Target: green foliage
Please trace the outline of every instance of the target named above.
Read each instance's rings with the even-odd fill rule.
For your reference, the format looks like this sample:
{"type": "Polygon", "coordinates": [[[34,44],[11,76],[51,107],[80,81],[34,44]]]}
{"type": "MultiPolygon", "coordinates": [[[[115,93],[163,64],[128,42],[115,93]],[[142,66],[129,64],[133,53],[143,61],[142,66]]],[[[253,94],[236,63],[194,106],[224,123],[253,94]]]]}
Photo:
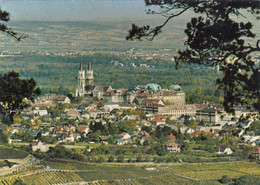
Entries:
{"type": "Polygon", "coordinates": [[[251,123],[250,128],[249,130],[255,132],[256,135],[260,135],[260,121],[253,121],[255,122],[251,123]]]}
{"type": "Polygon", "coordinates": [[[124,127],[125,127],[127,132],[132,132],[130,131],[138,130],[137,126],[133,120],[127,120],[123,122],[124,127]]]}
{"type": "Polygon", "coordinates": [[[80,161],[85,161],[85,155],[82,154],[78,152],[73,152],[70,150],[66,148],[62,145],[57,145],[53,148],[50,148],[50,149],[47,154],[50,158],[54,158],[67,159],[72,159],[80,161]]]}
{"type": "Polygon", "coordinates": [[[108,162],[113,162],[114,161],[114,157],[115,156],[111,155],[108,160],[108,162]]]}
{"type": "MultiPolygon", "coordinates": [[[[158,35],[169,21],[180,15],[190,11],[197,15],[197,17],[192,17],[184,31],[188,37],[184,43],[186,49],[178,51],[178,56],[175,58],[176,66],[180,63],[195,64],[206,66],[219,66],[223,73],[223,77],[216,80],[218,86],[224,93],[224,99],[223,104],[227,112],[234,112],[233,106],[237,104],[245,105],[260,110],[259,88],[260,84],[259,79],[259,67],[256,60],[252,59],[252,55],[260,51],[259,40],[256,40],[256,45],[252,46],[248,41],[256,37],[252,30],[253,24],[244,20],[240,21],[237,17],[245,16],[243,12],[249,12],[252,16],[260,15],[259,0],[253,0],[241,1],[233,0],[225,1],[221,0],[209,1],[191,1],[175,0],[161,1],[145,1],[146,5],[152,7],[148,9],[147,13],[152,14],[160,14],[167,18],[162,25],[154,27],[146,26],[140,27],[132,23],[132,28],[127,36],[127,40],[140,40],[144,38],[151,40],[158,35]]],[[[199,97],[193,97],[196,101],[200,101],[199,97]]],[[[188,101],[194,101],[192,98],[188,101]]]]}
{"type": "Polygon", "coordinates": [[[260,181],[260,178],[256,176],[255,176],[245,175],[247,176],[243,176],[237,179],[234,179],[234,183],[232,184],[237,185],[258,185],[260,181]]]}
{"type": "Polygon", "coordinates": [[[13,148],[0,145],[0,159],[21,159],[27,157],[29,155],[26,151],[18,149],[15,149],[13,148]]]}
{"type": "Polygon", "coordinates": [[[4,133],[2,129],[0,129],[0,144],[7,144],[8,142],[8,136],[4,133]]]}
{"type": "Polygon", "coordinates": [[[190,128],[195,130],[196,129],[198,125],[196,121],[194,120],[186,120],[184,123],[186,126],[190,128]]]}
{"type": "Polygon", "coordinates": [[[0,102],[2,102],[0,105],[1,113],[2,113],[10,117],[11,121],[13,119],[13,115],[17,112],[19,113],[20,111],[29,106],[29,103],[25,101],[25,97],[29,100],[34,101],[35,97],[41,93],[40,89],[36,87],[36,83],[34,79],[33,78],[29,79],[20,79],[19,73],[13,71],[5,74],[2,76],[0,73],[0,102]]]}
{"type": "Polygon", "coordinates": [[[231,181],[230,177],[229,179],[227,175],[223,175],[221,179],[218,181],[221,182],[223,184],[229,184],[231,181]]]}
{"type": "Polygon", "coordinates": [[[124,162],[124,156],[123,155],[119,155],[117,158],[117,162],[122,162],[120,163],[124,162]]]}
{"type": "Polygon", "coordinates": [[[15,32],[10,28],[8,27],[4,24],[1,22],[8,22],[10,19],[10,15],[7,11],[3,11],[0,7],[0,23],[1,21],[0,26],[1,24],[0,31],[4,33],[5,33],[10,36],[14,38],[19,41],[22,39],[26,38],[27,36],[23,34],[18,34],[20,33],[15,32]]]}

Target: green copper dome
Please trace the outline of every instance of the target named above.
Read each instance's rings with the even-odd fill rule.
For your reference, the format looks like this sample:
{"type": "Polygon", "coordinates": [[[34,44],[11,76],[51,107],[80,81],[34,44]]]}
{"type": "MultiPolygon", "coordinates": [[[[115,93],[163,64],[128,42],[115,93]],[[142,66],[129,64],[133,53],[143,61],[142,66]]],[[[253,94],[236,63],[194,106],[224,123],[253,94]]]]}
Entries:
{"type": "Polygon", "coordinates": [[[150,83],[146,85],[145,88],[146,90],[153,91],[160,91],[161,90],[161,86],[157,84],[153,83],[150,83]]]}
{"type": "Polygon", "coordinates": [[[182,91],[182,90],[181,86],[177,84],[172,84],[174,85],[171,85],[169,89],[171,90],[175,90],[173,91],[178,92],[182,91]]]}

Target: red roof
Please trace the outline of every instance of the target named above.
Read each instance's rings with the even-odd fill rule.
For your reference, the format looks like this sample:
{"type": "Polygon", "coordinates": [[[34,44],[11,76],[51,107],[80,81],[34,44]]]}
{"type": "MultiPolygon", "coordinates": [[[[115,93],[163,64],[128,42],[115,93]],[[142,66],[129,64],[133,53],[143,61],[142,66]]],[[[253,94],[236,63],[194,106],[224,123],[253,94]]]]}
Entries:
{"type": "Polygon", "coordinates": [[[69,132],[69,135],[72,135],[73,133],[73,131],[71,129],[69,132]]]}
{"type": "Polygon", "coordinates": [[[154,118],[156,119],[151,120],[151,122],[165,122],[162,120],[158,119],[154,118]]]}
{"type": "MultiPolygon", "coordinates": [[[[30,143],[31,146],[37,146],[39,144],[37,143],[30,143]]],[[[44,145],[46,145],[46,143],[44,142],[41,143],[44,145]]]]}
{"type": "Polygon", "coordinates": [[[171,134],[166,138],[169,139],[175,139],[177,138],[173,135],[171,134]]]}
{"type": "Polygon", "coordinates": [[[109,138],[109,136],[100,136],[99,138],[103,141],[107,141],[109,138]]]}
{"type": "Polygon", "coordinates": [[[157,104],[161,101],[158,99],[144,99],[141,103],[141,105],[159,105],[157,104]]]}
{"type": "Polygon", "coordinates": [[[156,118],[161,119],[165,119],[165,116],[163,115],[155,115],[156,118]]]}
{"type": "Polygon", "coordinates": [[[79,132],[84,132],[86,128],[87,130],[88,127],[87,126],[83,126],[79,128],[78,129],[79,132]]]}
{"type": "Polygon", "coordinates": [[[60,126],[57,127],[56,125],[53,129],[53,131],[59,131],[60,132],[64,131],[64,128],[60,126]]]}
{"type": "Polygon", "coordinates": [[[199,130],[194,131],[191,135],[196,136],[200,135],[202,132],[199,130]]]}
{"type": "Polygon", "coordinates": [[[256,149],[251,153],[254,154],[260,154],[260,147],[256,149]]]}
{"type": "Polygon", "coordinates": [[[166,141],[164,144],[169,147],[176,147],[180,145],[173,142],[166,141]]]}
{"type": "Polygon", "coordinates": [[[151,135],[147,132],[145,131],[141,131],[140,130],[139,135],[144,136],[149,136],[151,135]]]}
{"type": "Polygon", "coordinates": [[[126,135],[128,133],[124,132],[123,132],[119,135],[122,137],[126,135]]]}

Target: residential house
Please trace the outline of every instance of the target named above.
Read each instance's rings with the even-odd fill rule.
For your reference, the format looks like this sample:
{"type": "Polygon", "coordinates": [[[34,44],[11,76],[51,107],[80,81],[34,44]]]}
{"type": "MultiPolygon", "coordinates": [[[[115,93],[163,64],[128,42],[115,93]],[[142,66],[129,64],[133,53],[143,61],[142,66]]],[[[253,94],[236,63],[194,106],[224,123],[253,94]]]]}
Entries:
{"type": "Polygon", "coordinates": [[[78,110],[67,110],[65,111],[68,116],[75,118],[77,118],[80,114],[78,110]]]}
{"type": "Polygon", "coordinates": [[[47,152],[49,149],[46,144],[47,143],[43,142],[39,141],[38,143],[30,143],[31,148],[32,146],[32,151],[35,152],[36,151],[47,152]]]}
{"type": "Polygon", "coordinates": [[[159,125],[164,125],[165,123],[165,121],[158,119],[154,119],[152,120],[151,121],[152,125],[158,126],[159,125]]]}
{"type": "Polygon", "coordinates": [[[78,132],[82,134],[88,134],[89,132],[89,127],[85,126],[82,126],[78,128],[78,132]]]}
{"type": "Polygon", "coordinates": [[[260,160],[260,147],[256,148],[252,153],[254,155],[256,155],[254,156],[260,160]]]}
{"type": "Polygon", "coordinates": [[[230,148],[225,145],[221,145],[216,148],[216,153],[219,154],[224,154],[231,155],[233,152],[230,148]]]}
{"type": "Polygon", "coordinates": [[[171,141],[166,141],[165,143],[164,141],[165,148],[166,146],[167,151],[171,153],[180,152],[180,149],[179,144],[177,144],[171,141]]]}
{"type": "Polygon", "coordinates": [[[110,136],[99,136],[99,138],[100,142],[104,144],[108,144],[108,140],[110,136]]]}

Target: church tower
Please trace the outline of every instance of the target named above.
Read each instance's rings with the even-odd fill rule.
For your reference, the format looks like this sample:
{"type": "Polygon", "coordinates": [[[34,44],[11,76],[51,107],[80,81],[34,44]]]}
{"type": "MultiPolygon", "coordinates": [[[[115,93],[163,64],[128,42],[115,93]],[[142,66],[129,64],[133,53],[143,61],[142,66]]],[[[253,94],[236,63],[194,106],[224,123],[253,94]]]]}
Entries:
{"type": "Polygon", "coordinates": [[[93,86],[94,84],[94,80],[93,71],[91,63],[91,59],[89,62],[88,69],[86,73],[87,75],[86,79],[87,81],[87,85],[89,86],[93,86]]]}
{"type": "Polygon", "coordinates": [[[83,65],[82,58],[81,56],[81,60],[80,67],[78,73],[78,83],[76,91],[75,96],[79,96],[83,97],[85,94],[85,79],[86,81],[85,74],[85,70],[83,69],[83,65]]]}

